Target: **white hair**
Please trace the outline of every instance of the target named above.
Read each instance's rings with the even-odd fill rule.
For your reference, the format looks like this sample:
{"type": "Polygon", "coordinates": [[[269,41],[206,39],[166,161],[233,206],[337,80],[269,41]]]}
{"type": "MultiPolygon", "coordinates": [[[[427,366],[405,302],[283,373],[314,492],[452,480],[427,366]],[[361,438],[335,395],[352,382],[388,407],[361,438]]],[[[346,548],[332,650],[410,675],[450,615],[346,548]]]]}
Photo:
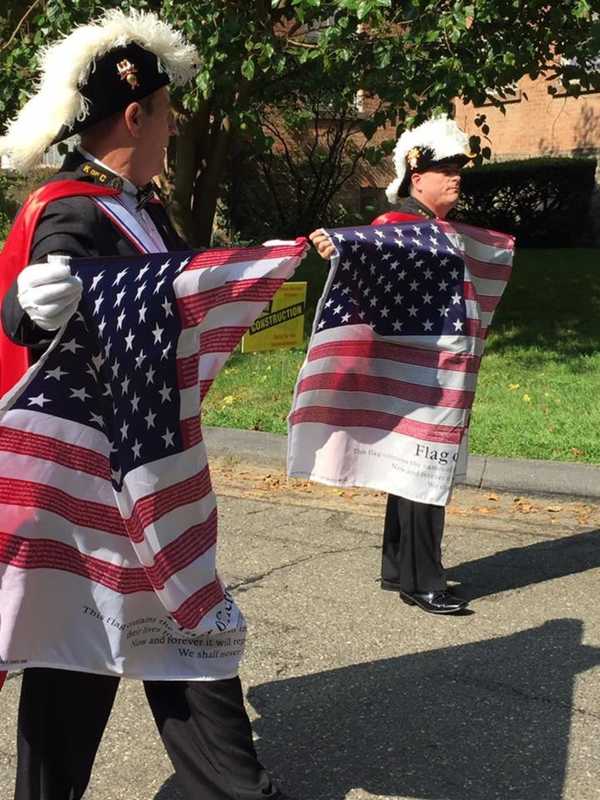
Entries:
{"type": "Polygon", "coordinates": [[[96,21],[76,28],[61,40],[43,49],[40,55],[40,67],[41,73],[36,92],[8,125],[6,135],[0,138],[0,155],[9,154],[14,168],[25,172],[38,164],[43,153],[64,126],[71,127],[88,116],[88,103],[80,91],[95,67],[96,60],[114,48],[136,43],[156,56],[161,70],[165,71],[174,85],[186,83],[197,73],[200,59],[195,48],[186,43],[182,35],[160,19],[155,13],[132,10],[126,13],[119,9],[111,9],[96,21]]]}
{"type": "Polygon", "coordinates": [[[429,148],[433,154],[433,160],[437,161],[459,155],[466,155],[469,151],[469,138],[458,126],[456,122],[445,115],[441,115],[428,120],[412,130],[407,130],[401,135],[396,143],[393,154],[393,160],[397,178],[386,187],[386,195],[389,202],[393,204],[397,201],[399,191],[406,176],[407,168],[406,156],[413,147],[429,148]]]}

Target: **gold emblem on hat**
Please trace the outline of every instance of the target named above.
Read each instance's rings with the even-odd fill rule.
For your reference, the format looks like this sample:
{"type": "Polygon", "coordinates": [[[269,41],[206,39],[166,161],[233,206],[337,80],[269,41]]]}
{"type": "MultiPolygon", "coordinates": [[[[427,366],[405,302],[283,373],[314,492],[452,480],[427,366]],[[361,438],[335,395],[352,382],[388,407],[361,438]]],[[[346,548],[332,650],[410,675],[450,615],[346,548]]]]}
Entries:
{"type": "Polygon", "coordinates": [[[421,149],[418,147],[412,147],[408,152],[406,158],[407,162],[411,169],[416,169],[421,155],[421,149]]]}
{"type": "Polygon", "coordinates": [[[117,63],[117,68],[121,79],[127,81],[132,90],[138,87],[139,83],[137,75],[137,67],[128,60],[125,59],[117,63]]]}

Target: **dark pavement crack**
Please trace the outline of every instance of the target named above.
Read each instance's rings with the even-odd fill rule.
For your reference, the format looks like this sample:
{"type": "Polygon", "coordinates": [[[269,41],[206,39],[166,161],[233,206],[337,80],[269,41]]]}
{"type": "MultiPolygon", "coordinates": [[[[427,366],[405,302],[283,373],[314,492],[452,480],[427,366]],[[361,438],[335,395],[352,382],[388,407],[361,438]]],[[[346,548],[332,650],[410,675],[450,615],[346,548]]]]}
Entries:
{"type": "Polygon", "coordinates": [[[566,702],[547,695],[531,692],[521,689],[511,684],[498,681],[478,679],[471,677],[467,677],[457,676],[457,680],[468,686],[476,686],[487,690],[491,692],[502,692],[505,694],[511,694],[519,698],[555,707],[564,708],[581,716],[588,718],[600,719],[600,712],[595,712],[566,702]]]}
{"type": "Polygon", "coordinates": [[[375,545],[361,545],[361,546],[331,550],[319,551],[307,556],[279,565],[259,574],[248,577],[236,583],[230,584],[228,588],[233,591],[240,589],[243,591],[248,587],[252,586],[273,575],[283,570],[290,569],[294,567],[313,560],[318,557],[333,555],[345,554],[367,549],[372,549],[375,545]]]}

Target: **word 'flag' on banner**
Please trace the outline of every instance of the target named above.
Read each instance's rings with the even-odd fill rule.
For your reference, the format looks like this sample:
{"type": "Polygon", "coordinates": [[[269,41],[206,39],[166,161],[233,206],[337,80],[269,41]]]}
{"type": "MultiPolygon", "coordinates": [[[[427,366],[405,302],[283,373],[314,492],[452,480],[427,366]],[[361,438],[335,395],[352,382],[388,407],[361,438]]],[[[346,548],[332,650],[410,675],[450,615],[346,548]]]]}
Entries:
{"type": "Polygon", "coordinates": [[[392,225],[326,231],[338,250],[317,310],[307,357],[299,375],[289,418],[288,474],[336,486],[361,485],[425,503],[446,505],[463,455],[479,367],[491,319],[510,276],[514,246],[512,236],[459,224],[430,220],[392,225]]]}
{"type": "Polygon", "coordinates": [[[234,347],[305,255],[305,239],[272,247],[149,255],[133,258],[73,259],[70,266],[85,287],[78,312],[0,406],[0,668],[10,671],[28,666],[49,666],[150,679],[224,678],[235,674],[245,639],[244,619],[216,573],[217,512],[200,425],[200,400],[234,347]]]}

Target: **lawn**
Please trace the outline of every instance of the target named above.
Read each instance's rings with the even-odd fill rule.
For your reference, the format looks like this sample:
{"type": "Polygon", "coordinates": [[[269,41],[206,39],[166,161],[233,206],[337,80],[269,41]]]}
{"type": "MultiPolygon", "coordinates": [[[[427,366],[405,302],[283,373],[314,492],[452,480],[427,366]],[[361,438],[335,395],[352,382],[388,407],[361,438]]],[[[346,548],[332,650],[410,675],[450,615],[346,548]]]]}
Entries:
{"type": "Polygon", "coordinates": [[[489,340],[480,376],[472,423],[471,450],[476,453],[500,456],[600,463],[600,250],[526,250],[518,254],[514,275],[503,300],[489,340]]]}
{"type": "MultiPolygon", "coordinates": [[[[513,278],[498,310],[481,370],[471,426],[470,450],[474,453],[496,456],[600,463],[600,250],[524,250],[517,254],[513,278]]],[[[299,349],[258,354],[234,354],[214,384],[204,404],[203,420],[206,424],[284,433],[295,380],[305,353],[299,349]]],[[[324,278],[322,263],[312,259],[303,264],[297,278],[310,280],[309,306],[318,295],[324,278]]]]}

